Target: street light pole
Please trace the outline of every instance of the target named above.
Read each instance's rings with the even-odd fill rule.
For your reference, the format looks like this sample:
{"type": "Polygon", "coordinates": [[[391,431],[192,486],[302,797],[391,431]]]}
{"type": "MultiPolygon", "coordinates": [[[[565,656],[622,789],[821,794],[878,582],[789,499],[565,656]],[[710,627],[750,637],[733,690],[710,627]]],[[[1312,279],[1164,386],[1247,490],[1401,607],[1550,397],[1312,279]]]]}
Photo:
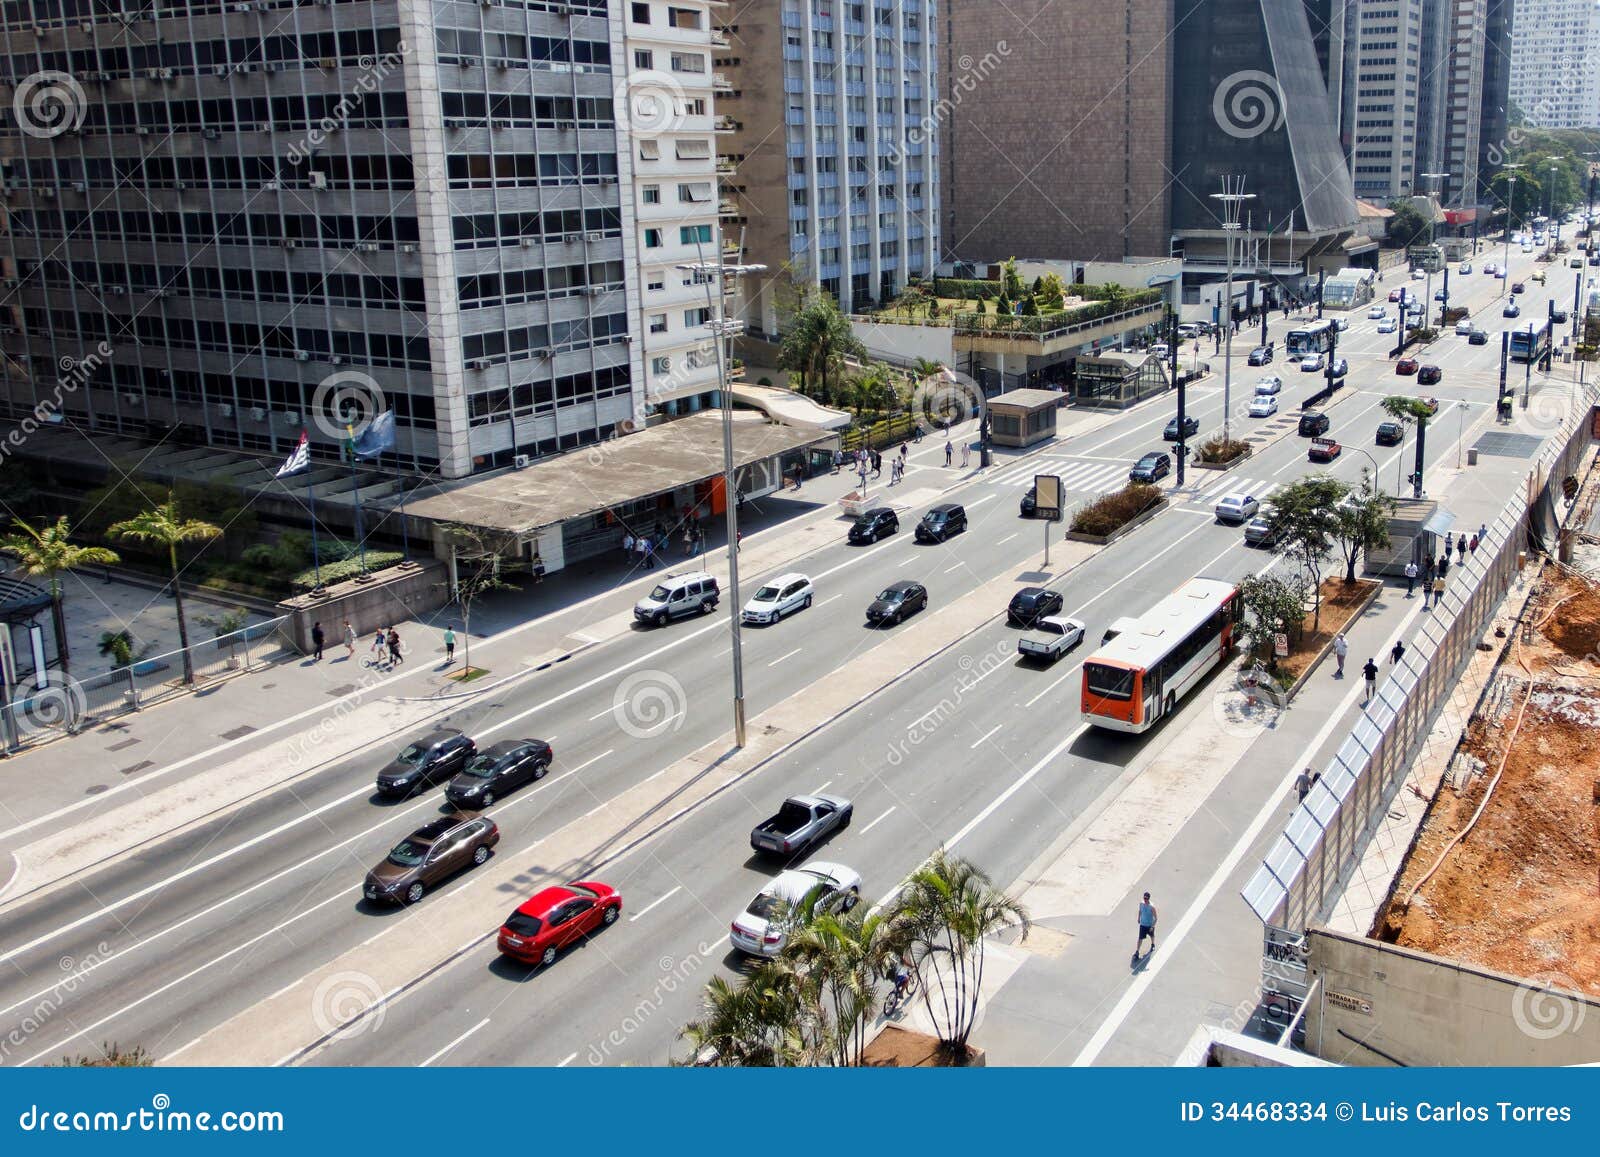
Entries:
{"type": "Polygon", "coordinates": [[[1528,356],[1525,363],[1525,384],[1522,402],[1522,407],[1525,411],[1530,405],[1531,378],[1531,372],[1534,360],[1533,354],[1534,330],[1534,323],[1530,320],[1528,324],[1528,344],[1527,348],[1528,356]]]}
{"type": "MultiPolygon", "coordinates": [[[[1432,308],[1433,297],[1431,285],[1433,257],[1433,251],[1437,244],[1436,238],[1437,212],[1442,206],[1442,197],[1430,198],[1429,219],[1429,265],[1425,282],[1426,301],[1424,305],[1424,321],[1426,321],[1428,310],[1432,308]]],[[[1449,176],[1447,172],[1431,172],[1419,174],[1420,179],[1441,181],[1449,176]]]]}
{"type": "Polygon", "coordinates": [[[1520,163],[1509,163],[1503,166],[1503,170],[1509,173],[1508,182],[1507,215],[1504,231],[1504,277],[1500,279],[1505,283],[1505,292],[1509,293],[1511,282],[1509,275],[1509,248],[1511,240],[1514,203],[1514,192],[1517,179],[1517,170],[1522,167],[1520,163]]]}
{"type": "MultiPolygon", "coordinates": [[[[1226,327],[1227,344],[1224,354],[1224,391],[1223,436],[1224,445],[1230,441],[1231,421],[1231,347],[1233,335],[1233,255],[1235,234],[1241,229],[1240,219],[1243,202],[1254,199],[1254,195],[1242,193],[1245,177],[1223,177],[1223,193],[1211,195],[1212,199],[1220,202],[1223,210],[1223,226],[1227,243],[1226,305],[1224,318],[1226,327]]],[[[1180,453],[1186,453],[1185,445],[1180,441],[1180,453]]],[[[1180,425],[1180,439],[1184,433],[1180,425]]]]}

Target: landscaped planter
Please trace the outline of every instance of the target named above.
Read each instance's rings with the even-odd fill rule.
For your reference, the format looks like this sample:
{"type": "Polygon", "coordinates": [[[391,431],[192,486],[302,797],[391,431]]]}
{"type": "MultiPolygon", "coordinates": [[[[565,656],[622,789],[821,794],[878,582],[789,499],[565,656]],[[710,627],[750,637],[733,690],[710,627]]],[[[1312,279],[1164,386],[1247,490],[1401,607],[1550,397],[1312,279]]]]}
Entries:
{"type": "MultiPolygon", "coordinates": [[[[1357,586],[1366,589],[1358,602],[1340,607],[1329,608],[1325,597],[1323,613],[1323,626],[1318,633],[1325,636],[1306,661],[1304,667],[1289,687],[1282,692],[1284,703],[1290,702],[1320,665],[1332,649],[1335,636],[1348,628],[1361,617],[1384,589],[1384,584],[1376,580],[1357,580],[1357,586]]],[[[1324,580],[1328,584],[1343,588],[1342,577],[1324,580]]]]}
{"type": "Polygon", "coordinates": [[[1064,537],[1067,541],[1083,542],[1098,545],[1107,545],[1118,540],[1146,523],[1169,506],[1169,500],[1164,496],[1153,505],[1129,521],[1107,535],[1086,534],[1069,530],[1064,537]]]}
{"type": "Polygon", "coordinates": [[[937,1037],[889,1024],[863,1050],[860,1063],[862,1067],[986,1067],[986,1055],[984,1050],[968,1045],[965,1060],[959,1060],[942,1050],[937,1037]]]}
{"type": "Polygon", "coordinates": [[[1190,469],[1214,471],[1227,471],[1251,458],[1251,453],[1247,451],[1225,462],[1220,463],[1197,460],[1191,462],[1190,469]]]}

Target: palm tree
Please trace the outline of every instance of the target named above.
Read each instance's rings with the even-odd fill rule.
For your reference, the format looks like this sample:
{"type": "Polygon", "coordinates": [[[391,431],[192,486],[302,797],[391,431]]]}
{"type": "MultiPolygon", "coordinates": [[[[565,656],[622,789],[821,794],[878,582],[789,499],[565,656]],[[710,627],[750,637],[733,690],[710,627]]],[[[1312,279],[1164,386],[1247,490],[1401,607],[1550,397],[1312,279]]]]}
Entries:
{"type": "Polygon", "coordinates": [[[178,547],[187,543],[213,540],[221,536],[224,531],[213,524],[199,520],[186,520],[181,517],[176,499],[169,493],[168,500],[129,519],[113,524],[107,531],[112,536],[166,548],[171,568],[183,666],[183,683],[193,683],[194,677],[182,600],[178,547]]]}
{"type": "Polygon", "coordinates": [[[915,360],[912,371],[915,378],[921,381],[943,373],[945,367],[942,362],[919,357],[915,360]]]}
{"type": "Polygon", "coordinates": [[[721,1066],[758,1067],[791,1067],[805,1064],[810,1060],[800,1026],[800,1005],[793,985],[785,970],[763,963],[734,985],[719,975],[708,982],[702,1002],[703,1017],[686,1025],[678,1034],[692,1046],[691,1063],[709,1063],[721,1066]]]}
{"type": "Polygon", "coordinates": [[[964,1060],[980,1004],[986,938],[1012,924],[1020,925],[1024,940],[1031,926],[1026,910],[971,863],[940,849],[912,875],[897,899],[891,919],[901,928],[923,980],[921,989],[925,1006],[947,1051],[964,1060]],[[934,988],[939,992],[936,1008],[934,988]]]}
{"type": "Polygon", "coordinates": [[[858,909],[843,914],[823,913],[792,935],[780,959],[795,974],[798,992],[808,1006],[815,1051],[841,1068],[857,1064],[867,1044],[866,1031],[879,1006],[878,985],[907,946],[907,926],[885,913],[863,913],[858,909]]]}
{"type": "Polygon", "coordinates": [[[76,545],[70,541],[70,526],[67,517],[61,516],[54,525],[38,529],[19,519],[15,523],[21,529],[0,539],[0,552],[15,557],[26,576],[47,578],[52,602],[52,615],[63,673],[69,671],[69,660],[60,574],[88,565],[110,565],[120,561],[117,553],[105,547],[76,545]]]}
{"type": "Polygon", "coordinates": [[[1417,437],[1415,457],[1413,491],[1415,497],[1421,498],[1421,480],[1425,465],[1425,445],[1427,422],[1432,413],[1431,408],[1419,398],[1402,395],[1385,397],[1380,407],[1392,418],[1401,424],[1403,430],[1413,424],[1417,426],[1417,437]]]}
{"type": "Polygon", "coordinates": [[[815,382],[818,387],[816,398],[825,405],[829,402],[828,383],[830,372],[841,370],[847,357],[865,358],[867,350],[856,336],[849,318],[840,313],[832,297],[818,289],[808,292],[783,339],[779,351],[779,368],[799,373],[805,386],[809,387],[815,382]]]}

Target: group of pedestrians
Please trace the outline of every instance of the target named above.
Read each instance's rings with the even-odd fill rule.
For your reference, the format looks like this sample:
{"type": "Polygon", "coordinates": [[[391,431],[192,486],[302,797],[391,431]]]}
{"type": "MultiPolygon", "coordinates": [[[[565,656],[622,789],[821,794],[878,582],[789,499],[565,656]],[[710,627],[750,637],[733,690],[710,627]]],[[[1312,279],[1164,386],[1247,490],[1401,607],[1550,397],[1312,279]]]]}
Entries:
{"type": "Polygon", "coordinates": [[[376,631],[369,649],[368,666],[378,666],[396,667],[403,662],[403,651],[400,636],[393,625],[386,628],[380,628],[376,631]]]}
{"type": "MultiPolygon", "coordinates": [[[[635,561],[645,569],[654,569],[658,558],[664,559],[668,548],[668,536],[665,526],[658,522],[654,531],[649,533],[642,532],[636,536],[630,531],[625,532],[622,542],[622,547],[625,559],[635,561]]],[[[686,542],[686,556],[694,553],[692,540],[686,542]]]]}
{"type": "MultiPolygon", "coordinates": [[[[314,661],[322,660],[326,642],[326,635],[320,621],[313,623],[311,634],[314,661]]],[[[345,619],[341,634],[341,638],[347,648],[347,658],[353,658],[355,654],[357,635],[351,623],[345,619]]]]}

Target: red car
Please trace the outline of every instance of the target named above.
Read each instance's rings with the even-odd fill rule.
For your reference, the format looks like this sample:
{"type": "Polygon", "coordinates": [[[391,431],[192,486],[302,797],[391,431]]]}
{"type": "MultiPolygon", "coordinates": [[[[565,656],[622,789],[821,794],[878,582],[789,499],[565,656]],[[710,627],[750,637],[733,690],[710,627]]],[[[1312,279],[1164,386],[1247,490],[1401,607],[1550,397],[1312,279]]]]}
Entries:
{"type": "Polygon", "coordinates": [[[552,964],[561,950],[600,928],[614,923],[619,916],[622,904],[620,896],[611,886],[595,881],[582,881],[544,889],[517,908],[498,931],[498,948],[501,953],[526,963],[552,964]]]}
{"type": "Polygon", "coordinates": [[[1401,358],[1396,362],[1395,371],[1397,375],[1407,376],[1417,374],[1419,368],[1419,364],[1417,360],[1413,358],[1401,358]]]}
{"type": "Polygon", "coordinates": [[[1392,303],[1397,302],[1401,300],[1401,290],[1397,288],[1391,290],[1388,296],[1388,301],[1392,303]]]}

